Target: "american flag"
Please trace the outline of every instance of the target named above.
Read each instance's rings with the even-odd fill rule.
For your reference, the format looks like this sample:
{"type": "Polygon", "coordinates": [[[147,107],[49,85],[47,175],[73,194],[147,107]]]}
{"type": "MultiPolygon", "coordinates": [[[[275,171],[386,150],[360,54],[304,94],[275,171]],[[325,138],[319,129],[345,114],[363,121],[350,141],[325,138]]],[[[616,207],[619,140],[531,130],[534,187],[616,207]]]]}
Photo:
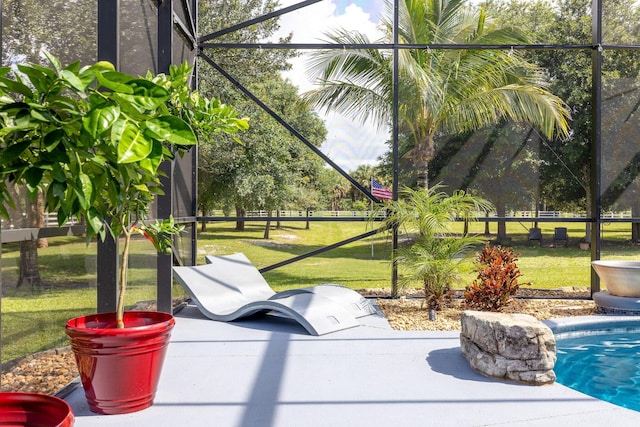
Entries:
{"type": "Polygon", "coordinates": [[[392,191],[385,187],[380,184],[379,182],[372,178],[371,183],[371,194],[377,198],[382,199],[389,200],[393,198],[392,191]]]}

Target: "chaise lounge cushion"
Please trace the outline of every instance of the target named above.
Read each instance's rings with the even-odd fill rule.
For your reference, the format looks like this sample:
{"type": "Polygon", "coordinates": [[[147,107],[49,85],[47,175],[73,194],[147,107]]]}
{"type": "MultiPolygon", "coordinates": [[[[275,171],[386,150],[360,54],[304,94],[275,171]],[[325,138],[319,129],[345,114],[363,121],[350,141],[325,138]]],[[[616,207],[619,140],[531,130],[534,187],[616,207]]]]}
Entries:
{"type": "Polygon", "coordinates": [[[322,284],[299,288],[290,289],[276,293],[271,288],[259,271],[246,257],[244,254],[236,253],[236,254],[225,256],[206,256],[205,259],[208,264],[218,264],[222,270],[229,261],[234,262],[238,268],[242,268],[242,279],[237,281],[238,289],[249,296],[254,295],[259,299],[268,294],[270,299],[279,299],[283,297],[304,293],[312,293],[329,299],[340,305],[352,314],[356,318],[372,315],[377,313],[375,307],[365,298],[357,292],[338,284],[322,284]]]}
{"type": "Polygon", "coordinates": [[[213,320],[222,321],[231,321],[258,313],[271,311],[290,318],[298,322],[312,335],[319,335],[359,326],[356,316],[374,314],[376,309],[356,292],[338,285],[324,285],[275,293],[252,263],[242,254],[206,258],[209,264],[190,267],[173,267],[174,276],[184,288],[203,314],[213,320]]]}

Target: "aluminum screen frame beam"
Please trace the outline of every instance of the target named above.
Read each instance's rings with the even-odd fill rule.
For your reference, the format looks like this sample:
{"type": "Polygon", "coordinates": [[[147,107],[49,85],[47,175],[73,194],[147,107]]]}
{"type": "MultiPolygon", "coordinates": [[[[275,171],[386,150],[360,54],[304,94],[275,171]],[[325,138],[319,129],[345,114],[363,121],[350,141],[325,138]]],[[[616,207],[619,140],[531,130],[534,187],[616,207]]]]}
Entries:
{"type": "MultiPolygon", "coordinates": [[[[100,261],[97,265],[97,313],[115,312],[117,307],[118,281],[117,273],[120,265],[119,245],[118,240],[113,238],[110,233],[106,233],[105,241],[97,240],[97,257],[100,261]]],[[[120,0],[98,0],[98,25],[97,44],[98,48],[97,55],[98,60],[105,60],[111,62],[118,70],[120,59],[120,29],[119,20],[120,0]]]]}

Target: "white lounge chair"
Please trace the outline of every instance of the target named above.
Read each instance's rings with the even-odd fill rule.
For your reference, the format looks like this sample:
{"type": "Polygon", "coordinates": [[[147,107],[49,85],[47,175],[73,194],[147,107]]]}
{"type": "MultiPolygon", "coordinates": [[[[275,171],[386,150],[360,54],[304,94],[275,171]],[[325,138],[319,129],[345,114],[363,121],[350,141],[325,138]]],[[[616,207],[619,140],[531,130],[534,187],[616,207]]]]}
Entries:
{"type": "Polygon", "coordinates": [[[185,289],[203,314],[213,320],[222,321],[231,321],[260,312],[272,311],[298,321],[311,335],[320,335],[360,325],[356,318],[376,313],[375,308],[358,293],[342,286],[330,284],[289,290],[278,293],[274,292],[254,265],[241,253],[231,255],[212,257],[207,257],[207,264],[199,266],[173,268],[174,276],[185,289]]]}

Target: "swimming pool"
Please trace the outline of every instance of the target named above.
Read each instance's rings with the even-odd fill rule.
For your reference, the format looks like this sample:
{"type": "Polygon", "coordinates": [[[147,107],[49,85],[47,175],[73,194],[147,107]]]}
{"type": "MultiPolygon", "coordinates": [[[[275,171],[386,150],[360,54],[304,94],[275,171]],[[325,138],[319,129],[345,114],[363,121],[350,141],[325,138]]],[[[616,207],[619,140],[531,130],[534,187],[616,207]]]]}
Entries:
{"type": "Polygon", "coordinates": [[[603,322],[579,325],[554,331],[557,343],[557,361],[554,369],[558,383],[599,399],[640,412],[640,320],[620,322],[603,322]]]}

